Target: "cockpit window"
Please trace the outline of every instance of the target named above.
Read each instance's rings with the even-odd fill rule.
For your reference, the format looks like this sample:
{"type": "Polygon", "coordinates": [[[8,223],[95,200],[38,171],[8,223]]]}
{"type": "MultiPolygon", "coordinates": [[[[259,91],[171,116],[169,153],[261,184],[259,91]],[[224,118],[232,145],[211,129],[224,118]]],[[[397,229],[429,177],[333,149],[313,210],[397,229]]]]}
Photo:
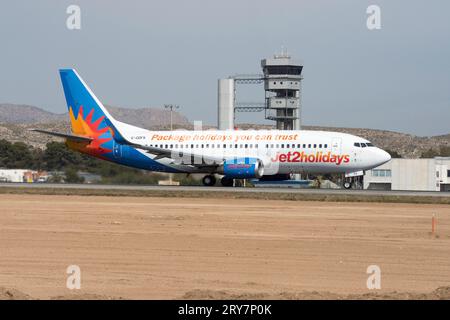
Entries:
{"type": "Polygon", "coordinates": [[[363,147],[361,148],[370,147],[374,147],[374,145],[372,143],[368,142],[362,143],[364,142],[358,143],[360,142],[355,142],[354,145],[356,147],[363,147]]]}

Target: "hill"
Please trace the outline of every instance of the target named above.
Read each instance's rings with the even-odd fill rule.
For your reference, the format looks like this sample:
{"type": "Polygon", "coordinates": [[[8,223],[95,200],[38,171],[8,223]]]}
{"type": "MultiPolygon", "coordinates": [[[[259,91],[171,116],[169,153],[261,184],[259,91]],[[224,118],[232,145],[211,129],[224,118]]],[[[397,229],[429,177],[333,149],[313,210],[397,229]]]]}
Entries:
{"type": "MultiPolygon", "coordinates": [[[[15,124],[22,125],[47,123],[64,122],[68,123],[68,113],[58,114],[47,111],[35,106],[11,104],[0,104],[0,123],[7,124],[15,124]]],[[[121,121],[149,129],[170,124],[170,112],[161,108],[153,108],[149,107],[143,108],[124,108],[112,106],[106,106],[113,117],[121,121]]],[[[174,125],[189,125],[188,119],[178,112],[173,111],[173,121],[174,125]]]]}
{"type": "MultiPolygon", "coordinates": [[[[43,148],[47,142],[57,140],[57,138],[30,132],[27,130],[38,127],[44,129],[62,132],[68,132],[70,128],[67,114],[55,114],[34,106],[7,104],[0,104],[0,139],[5,139],[12,142],[22,141],[37,147],[43,148]]],[[[365,138],[384,149],[397,152],[404,157],[418,158],[422,153],[431,149],[438,149],[442,146],[450,146],[450,134],[430,137],[423,137],[391,131],[359,128],[322,127],[318,126],[303,126],[303,129],[345,132],[365,138]]],[[[162,108],[139,108],[135,109],[107,106],[111,114],[118,120],[141,127],[153,130],[167,130],[170,125],[170,113],[162,108]]],[[[192,129],[192,125],[185,116],[178,112],[173,112],[173,118],[174,128],[192,129]]],[[[239,124],[237,128],[241,130],[252,129],[273,129],[273,125],[239,124]]],[[[204,129],[213,128],[209,126],[204,129]]]]}
{"type": "MultiPolygon", "coordinates": [[[[424,137],[392,131],[360,128],[331,127],[315,126],[310,126],[304,125],[301,129],[310,130],[317,130],[343,132],[362,137],[372,142],[377,146],[389,151],[395,151],[405,158],[416,158],[420,157],[422,153],[431,149],[436,150],[443,146],[450,146],[450,134],[446,135],[433,136],[429,137],[424,137]]],[[[243,129],[269,129],[273,127],[269,125],[256,125],[242,124],[237,127],[243,129]]]]}
{"type": "Polygon", "coordinates": [[[49,112],[35,106],[26,105],[6,104],[0,104],[0,123],[17,124],[24,124],[45,123],[58,121],[62,121],[66,118],[66,114],[58,114],[49,112]]]}

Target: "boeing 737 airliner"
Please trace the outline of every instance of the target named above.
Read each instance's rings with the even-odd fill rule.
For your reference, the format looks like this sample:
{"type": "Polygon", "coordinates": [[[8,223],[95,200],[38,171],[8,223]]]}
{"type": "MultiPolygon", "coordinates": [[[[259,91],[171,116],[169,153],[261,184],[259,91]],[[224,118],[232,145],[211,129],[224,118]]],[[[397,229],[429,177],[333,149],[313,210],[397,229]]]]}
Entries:
{"type": "MultiPolygon", "coordinates": [[[[292,173],[343,173],[348,177],[362,175],[364,171],[378,166],[390,160],[390,155],[363,138],[348,134],[333,132],[300,130],[296,131],[264,130],[223,131],[217,130],[195,131],[178,130],[174,131],[151,131],[121,122],[112,117],[74,69],[61,69],[60,74],[71,122],[72,134],[67,134],[35,129],[34,131],[65,138],[67,146],[72,149],[101,159],[136,168],[153,171],[175,173],[204,173],[203,184],[212,187],[216,182],[216,176],[221,175],[221,184],[225,186],[233,186],[233,179],[262,179],[285,180],[292,173]]],[[[343,187],[350,188],[352,183],[348,180],[343,187]]]]}

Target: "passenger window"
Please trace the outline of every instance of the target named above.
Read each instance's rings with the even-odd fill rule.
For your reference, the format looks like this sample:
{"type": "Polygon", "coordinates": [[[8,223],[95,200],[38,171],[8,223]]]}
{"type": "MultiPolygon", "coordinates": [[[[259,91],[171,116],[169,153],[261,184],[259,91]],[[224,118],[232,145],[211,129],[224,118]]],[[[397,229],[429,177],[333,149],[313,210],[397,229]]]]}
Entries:
{"type": "Polygon", "coordinates": [[[223,148],[226,148],[226,144],[223,144],[223,148]]]}
{"type": "Polygon", "coordinates": [[[308,144],[308,148],[311,148],[311,144],[308,144]]]}
{"type": "Polygon", "coordinates": [[[313,147],[316,148],[317,148],[317,145],[315,143],[313,147]]]}
{"type": "Polygon", "coordinates": [[[325,143],[324,148],[327,148],[327,144],[326,145],[325,143]]]}
{"type": "Polygon", "coordinates": [[[248,148],[248,144],[245,144],[245,148],[248,148]]]}
{"type": "Polygon", "coordinates": [[[319,144],[319,148],[322,148],[322,144],[319,144]]]}
{"type": "Polygon", "coordinates": [[[284,144],[281,144],[281,148],[284,148],[284,144]]]}
{"type": "Polygon", "coordinates": [[[306,148],[306,144],[303,144],[303,148],[305,149],[306,148]]]}
{"type": "Polygon", "coordinates": [[[365,148],[366,146],[366,144],[365,143],[361,143],[361,147],[365,148]]]}
{"type": "Polygon", "coordinates": [[[356,147],[360,147],[360,143],[354,143],[355,148],[356,147]]]}

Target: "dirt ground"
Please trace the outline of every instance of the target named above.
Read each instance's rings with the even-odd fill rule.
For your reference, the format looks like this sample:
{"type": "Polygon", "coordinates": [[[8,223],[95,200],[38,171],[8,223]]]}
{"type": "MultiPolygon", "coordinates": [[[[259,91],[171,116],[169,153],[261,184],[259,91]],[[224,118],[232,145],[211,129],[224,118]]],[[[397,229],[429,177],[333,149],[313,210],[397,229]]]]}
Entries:
{"type": "Polygon", "coordinates": [[[450,298],[450,205],[314,202],[238,199],[149,198],[85,196],[14,195],[0,194],[0,299],[97,298],[151,299],[206,298],[344,299],[349,298],[450,298]],[[81,290],[66,289],[66,267],[77,264],[81,269],[81,290]],[[368,290],[366,284],[368,276],[366,270],[369,265],[378,265],[381,270],[381,290],[368,290]],[[434,213],[437,217],[437,233],[431,235],[431,220],[434,213]]]}

